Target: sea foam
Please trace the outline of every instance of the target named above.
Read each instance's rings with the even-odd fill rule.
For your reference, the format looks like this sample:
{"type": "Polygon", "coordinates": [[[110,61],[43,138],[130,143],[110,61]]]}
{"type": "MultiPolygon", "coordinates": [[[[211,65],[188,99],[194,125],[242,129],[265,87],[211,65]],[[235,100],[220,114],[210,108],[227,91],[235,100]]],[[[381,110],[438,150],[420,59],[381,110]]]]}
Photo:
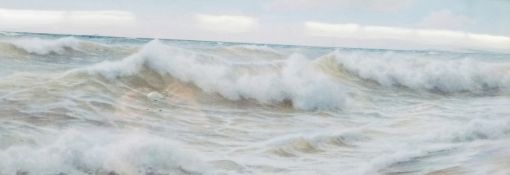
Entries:
{"type": "Polygon", "coordinates": [[[213,174],[210,166],[190,152],[179,148],[179,145],[167,139],[144,133],[122,130],[117,130],[96,128],[92,129],[64,129],[49,135],[25,139],[30,139],[32,145],[14,145],[0,151],[0,174],[90,174],[158,174],[162,173],[179,174],[213,174]]]}

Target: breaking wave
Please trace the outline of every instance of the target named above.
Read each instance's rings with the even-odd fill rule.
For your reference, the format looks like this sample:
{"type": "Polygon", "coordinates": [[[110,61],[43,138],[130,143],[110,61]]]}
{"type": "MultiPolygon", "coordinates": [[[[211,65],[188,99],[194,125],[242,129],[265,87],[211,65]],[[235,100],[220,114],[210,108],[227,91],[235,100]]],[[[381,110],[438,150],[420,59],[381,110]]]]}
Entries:
{"type": "Polygon", "coordinates": [[[294,108],[306,110],[323,109],[332,109],[341,108],[345,101],[345,88],[315,67],[313,61],[300,55],[293,55],[282,62],[260,64],[256,63],[233,63],[220,58],[162,44],[159,40],[154,40],[147,44],[138,52],[120,61],[106,61],[85,69],[89,74],[99,74],[111,80],[124,77],[135,76],[147,69],[157,72],[160,76],[169,76],[183,82],[192,84],[207,93],[216,93],[227,99],[236,101],[244,99],[255,100],[262,104],[291,103],[294,108]]]}
{"type": "MultiPolygon", "coordinates": [[[[290,54],[287,58],[270,61],[258,59],[249,59],[242,62],[236,62],[220,56],[175,47],[164,44],[157,39],[148,43],[137,52],[119,61],[105,61],[87,68],[83,69],[90,74],[98,74],[110,80],[137,76],[145,81],[149,79],[145,73],[149,71],[163,77],[174,79],[192,86],[207,94],[217,94],[230,101],[253,100],[260,104],[291,104],[294,108],[303,110],[340,109],[346,104],[347,93],[352,91],[346,86],[345,81],[356,87],[364,84],[350,81],[354,78],[375,82],[380,85],[390,87],[404,87],[416,90],[423,90],[442,93],[470,93],[478,95],[501,93],[506,93],[510,86],[510,63],[499,61],[486,61],[467,58],[455,59],[423,59],[413,54],[403,55],[394,55],[389,53],[373,55],[356,53],[346,54],[335,51],[318,58],[311,59],[299,54],[290,54]],[[322,64],[328,64],[339,70],[341,77],[336,76],[324,68],[322,64]]],[[[378,90],[371,85],[370,90],[378,90]]]]}
{"type": "Polygon", "coordinates": [[[95,128],[95,130],[87,129],[67,129],[58,131],[58,136],[47,136],[35,138],[24,138],[22,134],[19,139],[26,139],[33,143],[30,145],[14,145],[0,151],[0,174],[162,174],[166,173],[183,175],[188,174],[207,174],[213,171],[208,164],[193,156],[193,154],[179,148],[177,144],[163,138],[156,137],[152,135],[128,131],[108,130],[95,128]]]}
{"type": "Polygon", "coordinates": [[[334,59],[340,68],[345,71],[365,80],[373,81],[383,86],[393,87],[405,87],[418,90],[425,90],[436,91],[444,93],[452,93],[469,92],[477,94],[484,94],[490,92],[496,92],[507,91],[510,87],[510,62],[484,61],[467,58],[457,59],[421,59],[416,56],[407,56],[388,54],[369,55],[356,53],[354,54],[343,54],[336,51],[326,56],[334,59]]]}

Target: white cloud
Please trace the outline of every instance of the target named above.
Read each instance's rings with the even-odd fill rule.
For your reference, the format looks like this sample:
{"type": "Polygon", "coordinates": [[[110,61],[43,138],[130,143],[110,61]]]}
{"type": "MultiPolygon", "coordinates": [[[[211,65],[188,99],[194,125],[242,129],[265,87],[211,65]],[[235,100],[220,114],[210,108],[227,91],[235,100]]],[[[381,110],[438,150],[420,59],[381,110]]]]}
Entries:
{"type": "Polygon", "coordinates": [[[56,23],[62,20],[65,13],[64,11],[54,11],[32,10],[27,10],[5,9],[0,9],[0,25],[44,25],[56,23]]]}
{"type": "MultiPolygon", "coordinates": [[[[321,37],[328,37],[350,39],[361,39],[368,43],[366,40],[395,40],[423,44],[436,47],[442,47],[446,46],[459,48],[480,49],[492,49],[510,51],[510,37],[482,34],[478,34],[459,31],[447,30],[416,29],[410,28],[375,26],[364,26],[356,24],[331,24],[311,21],[304,24],[306,34],[310,36],[321,37]]],[[[387,43],[389,46],[391,43],[387,43]]]]}
{"type": "Polygon", "coordinates": [[[9,27],[21,27],[34,26],[58,24],[90,25],[114,25],[131,23],[135,21],[135,17],[132,13],[124,11],[64,11],[34,10],[4,9],[0,8],[0,26],[9,27]]]}
{"type": "Polygon", "coordinates": [[[474,22],[474,20],[466,16],[461,15],[459,14],[455,14],[448,10],[441,10],[439,11],[435,11],[431,13],[423,19],[419,26],[428,28],[443,29],[460,29],[474,22]]]}
{"type": "Polygon", "coordinates": [[[123,11],[71,11],[66,15],[67,19],[71,22],[81,24],[79,23],[88,24],[107,25],[133,23],[135,18],[134,15],[129,12],[123,11]]]}
{"type": "Polygon", "coordinates": [[[396,11],[401,9],[410,5],[414,0],[361,0],[274,0],[269,3],[268,6],[270,9],[277,10],[301,10],[306,9],[329,8],[365,8],[373,10],[381,11],[385,12],[392,11],[396,11]]]}
{"type": "Polygon", "coordinates": [[[195,18],[199,28],[203,29],[213,31],[229,33],[242,33],[247,32],[252,30],[258,26],[258,20],[255,18],[247,16],[233,15],[216,15],[200,14],[196,14],[195,18]]]}

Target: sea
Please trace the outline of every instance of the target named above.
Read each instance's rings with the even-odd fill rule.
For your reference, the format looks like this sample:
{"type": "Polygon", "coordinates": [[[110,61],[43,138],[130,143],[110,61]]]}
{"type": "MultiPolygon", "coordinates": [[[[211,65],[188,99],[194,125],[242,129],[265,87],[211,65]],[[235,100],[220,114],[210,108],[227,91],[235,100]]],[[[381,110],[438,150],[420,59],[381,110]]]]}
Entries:
{"type": "Polygon", "coordinates": [[[510,54],[479,50],[437,50],[418,49],[396,50],[365,48],[342,48],[137,38],[2,32],[0,36],[0,175],[202,175],[215,174],[224,175],[429,175],[510,175],[510,54]]]}

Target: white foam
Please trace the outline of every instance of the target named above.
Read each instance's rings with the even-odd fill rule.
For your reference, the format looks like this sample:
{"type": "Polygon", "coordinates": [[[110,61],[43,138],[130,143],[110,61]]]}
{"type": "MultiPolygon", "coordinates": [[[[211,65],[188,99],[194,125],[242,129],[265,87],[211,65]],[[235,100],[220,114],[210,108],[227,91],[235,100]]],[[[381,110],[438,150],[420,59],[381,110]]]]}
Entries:
{"type": "Polygon", "coordinates": [[[252,99],[264,104],[280,103],[289,100],[295,108],[306,110],[340,108],[344,102],[344,94],[343,87],[316,69],[313,65],[313,61],[307,59],[299,55],[294,55],[287,59],[280,68],[276,72],[248,73],[243,73],[235,70],[235,65],[232,65],[227,62],[214,62],[214,58],[207,57],[190,51],[165,45],[156,40],[149,43],[145,46],[137,53],[128,57],[121,61],[112,62],[108,61],[90,67],[87,71],[92,74],[99,73],[110,79],[114,79],[119,77],[135,75],[141,71],[144,66],[158,72],[163,75],[169,75],[184,82],[192,83],[204,91],[210,93],[217,93],[226,98],[231,100],[252,99]]]}
{"type": "Polygon", "coordinates": [[[131,131],[108,130],[96,128],[89,128],[87,129],[68,129],[57,131],[53,134],[30,138],[32,144],[16,144],[0,151],[0,174],[15,174],[18,172],[26,172],[29,174],[86,174],[93,173],[106,174],[110,172],[114,172],[118,174],[145,174],[151,172],[157,174],[159,172],[175,174],[183,174],[188,172],[204,174],[212,173],[210,167],[189,151],[179,149],[178,145],[166,139],[143,133],[131,131]]]}
{"type": "Polygon", "coordinates": [[[36,38],[23,38],[15,39],[7,41],[17,48],[33,54],[44,55],[53,53],[56,54],[63,54],[66,49],[79,50],[80,43],[81,41],[73,37],[64,37],[66,38],[61,38],[53,40],[36,38]]]}
{"type": "Polygon", "coordinates": [[[361,54],[357,53],[353,54],[344,54],[336,51],[331,54],[342,68],[351,73],[363,79],[374,81],[384,86],[404,86],[412,89],[433,90],[450,93],[467,91],[477,93],[483,93],[489,90],[504,90],[510,88],[510,62],[501,63],[493,62],[487,62],[465,58],[461,59],[447,59],[443,60],[435,59],[420,59],[416,57],[409,56],[409,57],[396,56],[390,53],[383,54],[379,53],[377,56],[361,54]]]}

